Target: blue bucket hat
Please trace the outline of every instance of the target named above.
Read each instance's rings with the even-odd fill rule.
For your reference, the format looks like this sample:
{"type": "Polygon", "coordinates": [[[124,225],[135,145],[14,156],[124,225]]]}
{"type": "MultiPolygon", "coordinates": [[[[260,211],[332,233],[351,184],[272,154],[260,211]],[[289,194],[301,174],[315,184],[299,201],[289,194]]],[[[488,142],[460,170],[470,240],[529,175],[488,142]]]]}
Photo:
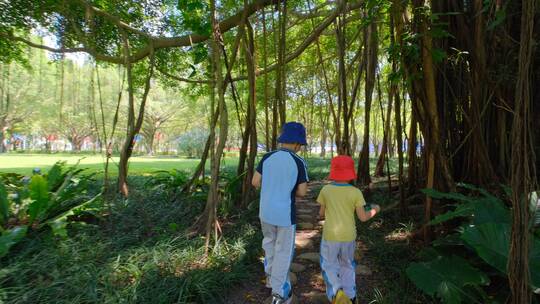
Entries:
{"type": "Polygon", "coordinates": [[[306,132],[305,128],[301,123],[295,122],[288,122],[283,126],[281,135],[279,136],[278,141],[280,143],[297,143],[303,145],[307,145],[306,138],[306,132]]]}

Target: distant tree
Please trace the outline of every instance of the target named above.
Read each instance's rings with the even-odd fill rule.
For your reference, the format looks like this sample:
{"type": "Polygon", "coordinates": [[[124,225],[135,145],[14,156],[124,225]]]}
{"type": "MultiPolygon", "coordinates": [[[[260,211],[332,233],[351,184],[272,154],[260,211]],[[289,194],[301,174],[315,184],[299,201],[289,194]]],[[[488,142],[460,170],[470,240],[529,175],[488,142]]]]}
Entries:
{"type": "Polygon", "coordinates": [[[208,137],[209,133],[207,130],[197,129],[192,129],[178,137],[178,151],[185,154],[189,157],[201,157],[204,149],[205,143],[208,137]]]}

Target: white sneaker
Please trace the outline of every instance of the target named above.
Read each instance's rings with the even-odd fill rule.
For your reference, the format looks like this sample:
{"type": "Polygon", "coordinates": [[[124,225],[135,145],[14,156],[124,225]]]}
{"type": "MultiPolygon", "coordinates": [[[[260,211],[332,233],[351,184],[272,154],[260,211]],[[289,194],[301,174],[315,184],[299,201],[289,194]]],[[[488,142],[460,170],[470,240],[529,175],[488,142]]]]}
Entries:
{"type": "Polygon", "coordinates": [[[281,296],[277,294],[273,294],[272,296],[272,300],[271,304],[288,304],[292,303],[293,297],[292,293],[291,296],[287,299],[286,300],[281,297],[281,296]]]}

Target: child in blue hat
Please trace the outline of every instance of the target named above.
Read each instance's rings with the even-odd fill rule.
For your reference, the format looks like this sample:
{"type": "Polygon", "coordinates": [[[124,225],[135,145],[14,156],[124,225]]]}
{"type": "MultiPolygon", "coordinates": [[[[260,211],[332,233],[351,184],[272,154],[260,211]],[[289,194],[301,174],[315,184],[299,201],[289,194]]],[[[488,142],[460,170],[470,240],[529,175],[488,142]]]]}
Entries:
{"type": "Polygon", "coordinates": [[[259,214],[263,236],[262,246],[265,252],[264,266],[267,279],[266,286],[272,289],[272,304],[292,303],[292,287],[288,276],[290,265],[293,259],[295,242],[296,222],[295,198],[306,196],[308,178],[306,162],[296,154],[306,142],[306,131],[303,125],[297,122],[289,122],[284,125],[278,141],[281,145],[279,149],[265,154],[258,165],[252,181],[253,186],[261,189],[259,214]]]}

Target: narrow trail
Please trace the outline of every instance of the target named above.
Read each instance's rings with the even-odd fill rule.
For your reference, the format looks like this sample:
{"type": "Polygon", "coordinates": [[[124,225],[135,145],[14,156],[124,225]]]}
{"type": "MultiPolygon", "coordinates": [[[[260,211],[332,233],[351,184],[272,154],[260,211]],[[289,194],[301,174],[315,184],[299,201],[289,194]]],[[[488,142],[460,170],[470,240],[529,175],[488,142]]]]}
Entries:
{"type": "MultiPolygon", "coordinates": [[[[327,182],[323,181],[312,181],[309,185],[308,194],[305,198],[296,200],[297,229],[295,242],[296,246],[294,259],[291,265],[291,280],[295,297],[292,303],[309,304],[325,304],[330,303],[327,299],[325,293],[325,285],[322,276],[319,261],[319,252],[323,221],[318,220],[319,205],[315,202],[320,189],[327,182]]],[[[377,281],[377,275],[374,264],[364,255],[369,248],[358,240],[355,258],[357,265],[356,272],[357,276],[356,281],[359,303],[368,304],[367,295],[372,295],[372,291],[377,281]]],[[[264,286],[265,278],[262,263],[260,269],[256,275],[258,279],[247,282],[236,290],[226,302],[231,304],[270,303],[271,290],[264,286]]]]}

